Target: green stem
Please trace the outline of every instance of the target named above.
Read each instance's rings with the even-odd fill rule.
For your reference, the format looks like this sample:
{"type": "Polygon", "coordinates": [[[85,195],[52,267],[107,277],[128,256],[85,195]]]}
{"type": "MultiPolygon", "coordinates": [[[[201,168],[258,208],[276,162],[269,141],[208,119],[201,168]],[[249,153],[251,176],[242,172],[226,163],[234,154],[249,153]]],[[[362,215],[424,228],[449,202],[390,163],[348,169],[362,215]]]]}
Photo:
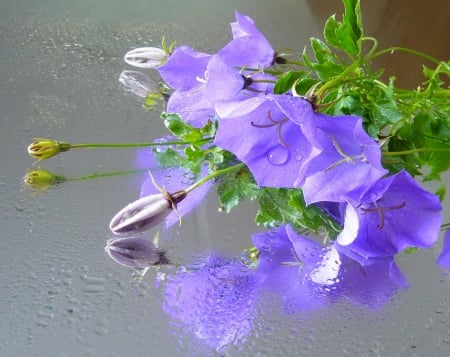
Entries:
{"type": "Polygon", "coordinates": [[[99,143],[73,144],[70,144],[70,148],[120,148],[129,147],[133,148],[144,147],[154,147],[174,145],[189,145],[194,144],[205,143],[210,141],[214,138],[208,137],[200,140],[192,141],[172,141],[157,143],[103,143],[105,144],[99,143]]]}
{"type": "Polygon", "coordinates": [[[219,176],[229,173],[233,171],[236,171],[240,169],[245,167],[245,163],[239,163],[239,164],[225,168],[225,169],[218,170],[204,177],[190,186],[184,190],[187,194],[193,190],[208,181],[219,176]]]}
{"type": "Polygon", "coordinates": [[[148,171],[148,169],[140,169],[138,170],[134,170],[120,171],[101,173],[95,173],[87,175],[70,178],[67,178],[67,181],[72,181],[83,180],[101,178],[115,176],[119,176],[144,172],[148,171]]]}
{"type": "Polygon", "coordinates": [[[396,51],[404,52],[407,53],[415,55],[422,58],[430,61],[438,65],[440,64],[440,61],[437,59],[422,52],[407,48],[399,47],[397,47],[393,46],[395,47],[390,47],[379,51],[375,53],[370,57],[369,56],[369,60],[372,60],[378,57],[387,53],[391,53],[391,54],[396,51]]]}
{"type": "Polygon", "coordinates": [[[415,148],[417,149],[412,149],[408,150],[393,152],[383,152],[382,155],[385,156],[396,156],[407,155],[416,153],[420,152],[433,151],[439,151],[450,152],[450,148],[415,148]]]}

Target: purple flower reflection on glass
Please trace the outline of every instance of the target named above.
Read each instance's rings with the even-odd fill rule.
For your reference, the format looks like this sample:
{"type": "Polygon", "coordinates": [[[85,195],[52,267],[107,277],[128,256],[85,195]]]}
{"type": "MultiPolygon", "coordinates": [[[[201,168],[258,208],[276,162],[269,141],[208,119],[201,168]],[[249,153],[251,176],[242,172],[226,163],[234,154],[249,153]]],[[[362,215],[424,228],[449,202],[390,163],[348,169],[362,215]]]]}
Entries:
{"type": "Polygon", "coordinates": [[[238,260],[227,260],[211,255],[204,263],[194,269],[180,271],[175,274],[166,276],[164,284],[164,296],[163,309],[175,322],[180,321],[189,328],[196,337],[204,341],[208,346],[217,350],[221,350],[232,344],[237,345],[245,341],[252,328],[255,311],[256,296],[258,288],[258,279],[255,273],[244,265],[238,260]]]}
{"type": "Polygon", "coordinates": [[[450,270],[450,229],[447,229],[445,235],[444,234],[444,239],[442,251],[439,257],[438,256],[437,264],[449,270],[450,270]]]}
{"type": "Polygon", "coordinates": [[[356,205],[348,203],[346,207],[344,221],[344,228],[337,238],[337,242],[342,246],[341,250],[347,255],[358,261],[363,265],[371,264],[374,258],[385,257],[390,257],[409,247],[430,248],[438,238],[441,222],[441,213],[442,207],[438,197],[425,190],[404,170],[396,174],[378,181],[362,198],[360,203],[356,205]]]}
{"type": "MultiPolygon", "coordinates": [[[[225,103],[216,106],[216,111],[220,118],[219,124],[215,139],[215,144],[220,147],[231,152],[247,165],[259,186],[276,187],[298,187],[304,179],[304,174],[310,160],[319,153],[306,138],[300,126],[288,119],[270,95],[266,97],[255,97],[241,102],[225,103]]],[[[308,102],[298,98],[303,101],[310,107],[308,102]]]]}
{"type": "Polygon", "coordinates": [[[364,306],[373,309],[381,308],[400,288],[407,288],[406,281],[392,258],[384,258],[376,260],[372,266],[365,267],[340,252],[340,247],[333,244],[325,247],[298,234],[289,226],[281,226],[277,230],[254,235],[253,242],[260,251],[259,262],[257,270],[264,280],[264,289],[271,291],[281,296],[285,310],[289,313],[294,313],[321,308],[329,304],[343,299],[353,304],[364,306]]]}
{"type": "MultiPolygon", "coordinates": [[[[186,188],[193,183],[193,176],[184,169],[179,167],[163,168],[159,168],[153,155],[152,150],[144,149],[138,151],[138,167],[149,168],[156,182],[159,186],[164,187],[167,192],[170,192],[186,188]]],[[[206,197],[213,183],[208,181],[188,194],[185,199],[177,204],[177,211],[169,214],[165,220],[165,223],[167,228],[178,222],[180,218],[185,216],[202,202],[206,197]]],[[[146,196],[159,193],[158,188],[154,186],[150,176],[148,174],[141,186],[140,197],[146,196]]],[[[207,166],[202,169],[201,177],[207,174],[207,166]]]]}

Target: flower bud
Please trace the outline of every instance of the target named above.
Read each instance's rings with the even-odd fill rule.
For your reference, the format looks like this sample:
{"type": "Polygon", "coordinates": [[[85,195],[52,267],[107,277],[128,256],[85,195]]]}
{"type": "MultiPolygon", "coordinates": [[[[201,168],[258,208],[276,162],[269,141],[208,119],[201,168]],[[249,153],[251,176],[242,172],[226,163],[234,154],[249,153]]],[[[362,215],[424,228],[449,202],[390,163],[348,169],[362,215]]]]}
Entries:
{"type": "Polygon", "coordinates": [[[29,155],[40,160],[47,159],[56,155],[62,152],[67,151],[71,148],[71,144],[66,142],[60,142],[55,140],[43,138],[36,138],[33,143],[29,145],[27,149],[29,155]]]}
{"type": "Polygon", "coordinates": [[[34,169],[36,170],[31,170],[26,174],[24,178],[24,182],[25,186],[31,189],[36,190],[44,190],[49,187],[63,182],[67,179],[63,176],[55,175],[48,171],[40,169],[34,169]]]}
{"type": "Polygon", "coordinates": [[[140,97],[144,98],[151,94],[159,94],[159,87],[157,83],[152,79],[143,73],[138,71],[127,70],[122,72],[120,76],[119,81],[123,84],[127,91],[131,92],[140,97]]]}
{"type": "Polygon", "coordinates": [[[151,195],[143,197],[129,204],[117,213],[112,219],[109,226],[111,231],[117,235],[125,235],[125,234],[142,232],[158,225],[176,208],[176,204],[184,199],[187,195],[186,191],[178,191],[173,194],[169,194],[165,192],[158,194],[151,195]]]}
{"type": "Polygon", "coordinates": [[[133,66],[141,68],[148,68],[153,69],[158,67],[164,63],[168,57],[168,54],[162,49],[154,47],[140,47],[132,50],[126,53],[124,57],[125,62],[133,66]]]}
{"type": "Polygon", "coordinates": [[[128,267],[138,270],[143,270],[151,266],[165,264],[169,263],[168,259],[165,257],[164,252],[158,250],[156,246],[151,242],[143,238],[121,238],[119,239],[112,239],[108,240],[105,250],[112,259],[119,264],[128,267]]]}

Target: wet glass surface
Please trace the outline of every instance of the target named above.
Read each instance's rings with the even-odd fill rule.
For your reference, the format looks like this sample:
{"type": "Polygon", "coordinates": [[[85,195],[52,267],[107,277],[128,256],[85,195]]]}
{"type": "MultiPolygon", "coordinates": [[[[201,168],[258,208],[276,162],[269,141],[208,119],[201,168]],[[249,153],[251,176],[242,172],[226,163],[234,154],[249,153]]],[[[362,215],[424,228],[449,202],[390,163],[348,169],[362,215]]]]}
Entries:
{"type": "MultiPolygon", "coordinates": [[[[159,115],[162,109],[144,110],[139,99],[124,91],[118,80],[121,70],[130,69],[122,60],[125,52],[137,46],[158,45],[163,35],[179,44],[187,44],[200,51],[214,52],[229,40],[228,23],[234,20],[234,9],[253,17],[274,48],[302,49],[309,37],[319,36],[325,19],[333,12],[342,13],[339,1],[218,2],[136,1],[131,6],[129,1],[5,1],[0,4],[0,155],[1,163],[0,182],[1,226],[0,275],[1,296],[0,356],[131,356],[144,354],[153,356],[201,355],[260,356],[291,355],[304,356],[333,354],[362,356],[409,355],[447,356],[450,350],[449,274],[435,264],[441,246],[411,255],[399,255],[397,262],[409,285],[409,289],[401,289],[382,309],[374,310],[342,301],[310,312],[287,314],[267,296],[261,297],[257,307],[245,311],[252,326],[240,330],[242,337],[237,345],[215,352],[167,312],[167,294],[155,282],[158,272],[151,268],[142,279],[132,276],[131,270],[115,263],[105,252],[106,241],[113,237],[108,228],[109,220],[121,207],[139,196],[144,175],[129,175],[91,180],[67,182],[44,192],[31,192],[22,185],[22,178],[33,163],[24,150],[34,137],[49,137],[70,142],[146,142],[165,134],[159,115]]],[[[234,257],[251,245],[250,235],[262,230],[253,223],[255,207],[249,202],[228,214],[218,212],[217,197],[212,193],[181,226],[161,233],[161,245],[170,260],[181,265],[190,265],[214,252],[223,257],[234,257]]],[[[449,57],[447,20],[440,1],[417,2],[382,1],[362,4],[368,34],[378,37],[382,46],[401,45],[424,51],[443,59],[449,57]]],[[[97,172],[132,170],[136,164],[136,151],[131,149],[74,150],[42,163],[41,167],[70,178],[97,172]]],[[[399,81],[410,88],[415,86],[421,64],[404,55],[379,64],[399,73],[399,81]]],[[[449,221],[449,200],[444,203],[445,221],[449,221]]],[[[251,289],[251,282],[244,281],[242,286],[251,289]]],[[[141,236],[151,238],[155,231],[141,236]]]]}

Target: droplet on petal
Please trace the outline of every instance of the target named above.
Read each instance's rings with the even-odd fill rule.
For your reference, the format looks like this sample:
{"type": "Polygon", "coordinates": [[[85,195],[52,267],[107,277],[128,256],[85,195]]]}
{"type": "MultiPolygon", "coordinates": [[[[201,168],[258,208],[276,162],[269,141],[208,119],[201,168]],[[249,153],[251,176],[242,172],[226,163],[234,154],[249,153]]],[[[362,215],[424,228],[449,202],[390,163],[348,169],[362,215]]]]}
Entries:
{"type": "Polygon", "coordinates": [[[288,149],[280,146],[276,146],[268,151],[267,154],[267,158],[269,162],[273,165],[278,166],[284,165],[289,159],[290,154],[288,149]]]}

